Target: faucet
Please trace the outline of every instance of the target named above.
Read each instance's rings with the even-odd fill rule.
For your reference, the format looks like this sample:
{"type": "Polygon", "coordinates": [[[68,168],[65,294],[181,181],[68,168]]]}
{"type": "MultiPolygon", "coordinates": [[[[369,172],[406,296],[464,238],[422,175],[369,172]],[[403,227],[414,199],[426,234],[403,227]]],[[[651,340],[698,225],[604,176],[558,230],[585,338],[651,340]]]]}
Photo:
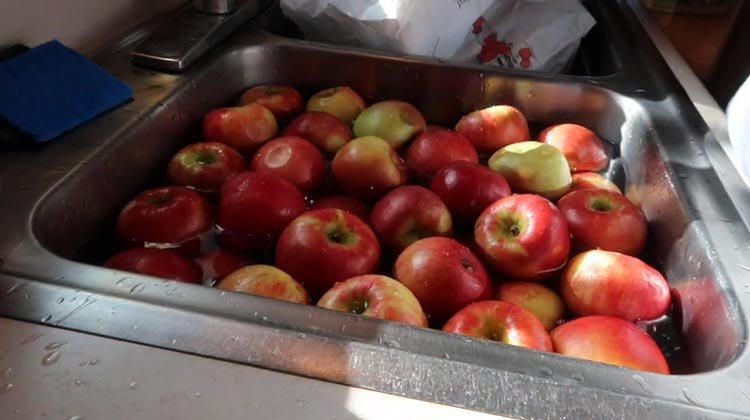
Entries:
{"type": "Polygon", "coordinates": [[[222,40],[244,24],[260,14],[272,4],[274,0],[192,0],[192,5],[184,7],[165,21],[151,34],[133,50],[131,60],[134,65],[169,72],[183,72],[195,61],[217,45],[222,40]]]}

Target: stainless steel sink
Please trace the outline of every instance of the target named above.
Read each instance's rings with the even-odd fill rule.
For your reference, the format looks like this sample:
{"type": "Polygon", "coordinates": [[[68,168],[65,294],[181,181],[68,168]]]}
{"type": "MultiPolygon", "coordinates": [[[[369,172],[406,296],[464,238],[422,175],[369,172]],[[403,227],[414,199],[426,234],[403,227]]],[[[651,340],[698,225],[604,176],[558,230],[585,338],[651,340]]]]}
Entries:
{"type": "Polygon", "coordinates": [[[612,46],[621,59],[619,70],[607,76],[548,76],[475,65],[452,65],[422,58],[399,57],[316,44],[259,33],[242,32],[233,36],[221,49],[182,75],[159,74],[130,67],[128,53],[144,34],[138,32],[99,55],[97,62],[129,83],[136,93],[133,101],[49,145],[23,148],[0,155],[0,173],[5,199],[0,210],[0,315],[66,328],[471,409],[526,418],[733,418],[750,415],[750,356],[747,352],[750,298],[748,209],[741,206],[749,194],[731,186],[736,173],[725,170],[720,178],[712,166],[730,163],[650,44],[633,27],[627,5],[591,1],[607,19],[612,46]],[[566,121],[587,125],[612,144],[615,158],[607,172],[645,212],[651,227],[647,260],[663,270],[675,295],[672,318],[644,326],[668,352],[675,375],[652,374],[326,310],[106,269],[89,263],[97,259],[92,241],[110,234],[117,211],[137,191],[162,176],[166,161],[181,145],[197,140],[200,119],[208,110],[231,102],[247,87],[259,84],[290,84],[308,93],[330,86],[349,85],[370,100],[397,98],[416,104],[431,123],[450,125],[468,111],[498,102],[518,106],[531,121],[541,125],[566,121]]]}

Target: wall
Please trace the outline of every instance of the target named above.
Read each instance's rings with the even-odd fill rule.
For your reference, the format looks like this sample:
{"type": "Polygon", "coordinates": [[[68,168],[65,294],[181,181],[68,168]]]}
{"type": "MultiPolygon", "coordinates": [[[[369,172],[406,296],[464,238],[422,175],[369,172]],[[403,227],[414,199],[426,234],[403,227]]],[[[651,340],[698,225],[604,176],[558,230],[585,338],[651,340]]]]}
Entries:
{"type": "Polygon", "coordinates": [[[65,44],[84,53],[104,45],[110,40],[132,27],[163,11],[169,11],[186,2],[186,0],[0,0],[0,47],[16,43],[21,43],[31,46],[56,38],[65,44]]]}

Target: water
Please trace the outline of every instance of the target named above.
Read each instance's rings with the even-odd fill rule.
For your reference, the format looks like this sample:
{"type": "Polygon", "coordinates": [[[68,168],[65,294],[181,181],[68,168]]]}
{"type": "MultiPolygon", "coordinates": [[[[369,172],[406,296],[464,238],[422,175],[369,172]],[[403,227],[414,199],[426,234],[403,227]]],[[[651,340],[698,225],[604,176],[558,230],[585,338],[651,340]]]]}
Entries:
{"type": "Polygon", "coordinates": [[[60,353],[56,351],[52,351],[44,356],[41,362],[42,366],[49,366],[55,364],[60,358],[60,353]]]}
{"type": "Polygon", "coordinates": [[[32,342],[41,337],[41,336],[45,334],[41,331],[40,331],[31,335],[22,341],[21,344],[24,345],[32,342]]]}
{"type": "Polygon", "coordinates": [[[53,342],[44,347],[44,349],[49,351],[57,349],[63,346],[69,342],[64,340],[62,341],[53,342]]]}
{"type": "Polygon", "coordinates": [[[89,365],[93,366],[98,364],[100,361],[101,360],[97,357],[93,357],[89,362],[89,365]]]}
{"type": "Polygon", "coordinates": [[[637,375],[633,375],[633,379],[645,392],[649,394],[653,394],[653,390],[649,384],[647,382],[642,376],[635,374],[637,375]]]}
{"type": "Polygon", "coordinates": [[[129,389],[134,390],[137,388],[137,383],[135,382],[131,382],[129,385],[129,389]]]}
{"type": "Polygon", "coordinates": [[[137,283],[130,289],[129,293],[134,295],[137,294],[141,293],[145,288],[145,285],[142,283],[137,283]]]}

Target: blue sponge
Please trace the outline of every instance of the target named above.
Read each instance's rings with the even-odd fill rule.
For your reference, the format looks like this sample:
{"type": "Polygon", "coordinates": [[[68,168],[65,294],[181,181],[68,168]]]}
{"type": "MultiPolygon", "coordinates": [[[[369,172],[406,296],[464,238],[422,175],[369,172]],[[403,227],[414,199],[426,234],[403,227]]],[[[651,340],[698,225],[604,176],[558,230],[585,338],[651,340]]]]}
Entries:
{"type": "Polygon", "coordinates": [[[34,48],[18,56],[0,63],[0,117],[38,142],[43,142],[51,139],[128,100],[132,95],[131,88],[99,67],[87,58],[57,41],[52,41],[34,48]]]}

